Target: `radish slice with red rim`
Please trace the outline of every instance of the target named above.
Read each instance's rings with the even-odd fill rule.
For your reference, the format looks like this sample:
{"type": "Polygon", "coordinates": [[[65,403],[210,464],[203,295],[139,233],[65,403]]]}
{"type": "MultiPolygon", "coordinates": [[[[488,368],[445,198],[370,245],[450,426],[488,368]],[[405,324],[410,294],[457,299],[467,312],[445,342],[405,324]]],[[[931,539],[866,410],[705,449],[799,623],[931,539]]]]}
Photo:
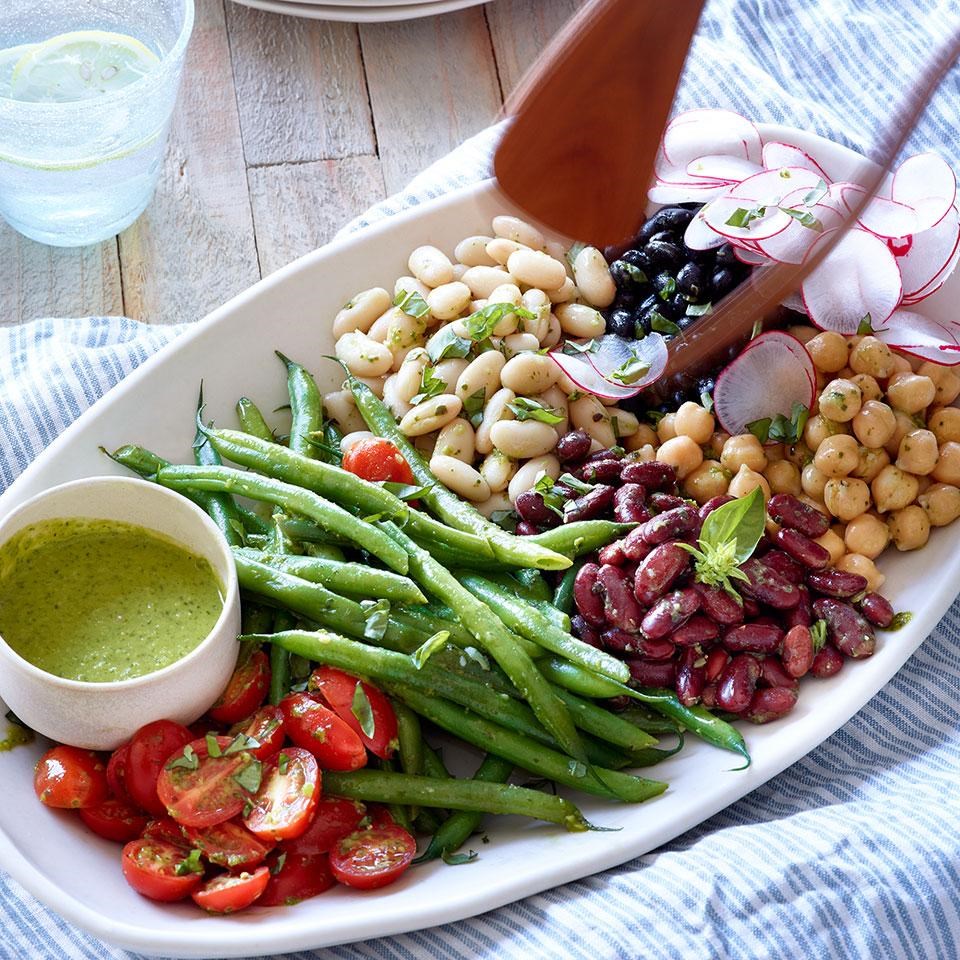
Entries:
{"type": "Polygon", "coordinates": [[[770,141],[763,144],[762,157],[763,167],[768,170],[774,170],[784,167],[796,167],[808,169],[816,174],[829,184],[831,178],[827,175],[823,168],[812,156],[796,146],[777,141],[770,141]]]}
{"type": "Polygon", "coordinates": [[[706,223],[701,209],[693,216],[684,233],[684,242],[688,248],[696,250],[709,250],[719,246],[726,242],[726,238],[709,227],[706,223]]]}
{"type": "Polygon", "coordinates": [[[799,313],[805,313],[806,309],[802,297],[799,292],[793,292],[786,297],[781,302],[784,307],[799,313]]]}
{"type": "Polygon", "coordinates": [[[808,207],[801,204],[796,209],[803,214],[809,214],[817,222],[809,226],[797,219],[792,219],[787,229],[776,235],[757,242],[757,247],[764,256],[776,262],[801,263],[810,247],[824,230],[835,229],[844,217],[831,206],[816,203],[808,207]]]}
{"type": "Polygon", "coordinates": [[[752,200],[757,203],[766,204],[779,203],[782,197],[802,189],[813,190],[821,183],[821,178],[815,173],[801,167],[785,167],[775,170],[764,170],[742,181],[727,192],[729,196],[752,200]]]}
{"type": "Polygon", "coordinates": [[[629,341],[611,333],[594,340],[594,349],[585,355],[598,374],[607,381],[631,387],[638,391],[659,379],[665,370],[668,357],[666,342],[659,333],[653,332],[639,340],[629,341]]]}
{"type": "Polygon", "coordinates": [[[911,207],[916,211],[918,218],[918,230],[925,230],[937,224],[953,205],[956,195],[956,180],[953,170],[942,158],[932,153],[924,153],[910,157],[899,166],[893,177],[890,190],[890,198],[911,207]]]}
{"type": "Polygon", "coordinates": [[[613,383],[603,378],[585,357],[585,354],[568,354],[559,349],[550,352],[549,355],[565,374],[579,389],[605,399],[621,400],[634,396],[640,392],[640,387],[622,385],[613,383]]]}
{"type": "Polygon", "coordinates": [[[875,335],[892,347],[907,354],[947,366],[960,365],[960,340],[954,330],[948,325],[911,311],[899,309],[890,316],[882,330],[875,330],[875,335]]]}
{"type": "MultiPolygon", "coordinates": [[[[916,233],[919,228],[919,220],[916,212],[911,206],[880,196],[872,198],[858,219],[858,223],[868,231],[884,239],[904,237],[916,233]]],[[[843,187],[841,194],[846,210],[851,211],[861,201],[866,192],[860,185],[848,184],[843,187]]]]}
{"type": "Polygon", "coordinates": [[[780,415],[791,418],[796,403],[811,408],[815,394],[815,375],[812,360],[798,340],[780,331],[772,331],[756,337],[737,358],[725,367],[718,377],[713,395],[715,412],[724,430],[733,435],[747,433],[747,423],[780,415]]]}
{"type": "Polygon", "coordinates": [[[648,190],[648,198],[651,203],[656,204],[697,203],[704,204],[723,194],[727,188],[725,184],[712,187],[679,186],[666,183],[662,184],[658,183],[648,190]]]}
{"type": "Polygon", "coordinates": [[[741,262],[748,265],[760,265],[768,262],[768,258],[752,248],[744,247],[739,242],[733,243],[733,252],[735,257],[741,262]]]}
{"type": "Polygon", "coordinates": [[[719,109],[695,109],[677,115],[668,125],[663,135],[662,146],[664,155],[671,165],[684,166],[697,157],[709,154],[720,154],[741,157],[759,164],[762,153],[762,142],[756,126],[744,117],[731,111],[719,109]]]}
{"type": "MultiPolygon", "coordinates": [[[[862,318],[869,313],[875,326],[882,326],[898,304],[902,295],[901,278],[896,259],[885,242],[873,234],[859,229],[851,229],[842,237],[823,262],[803,282],[802,295],[806,310],[813,324],[822,329],[852,335],[856,333],[862,318]]],[[[812,257],[819,244],[824,242],[834,231],[826,231],[818,236],[807,252],[812,257]]]]}
{"type": "Polygon", "coordinates": [[[774,205],[758,205],[751,200],[733,197],[728,193],[713,200],[703,211],[703,218],[706,225],[723,237],[738,240],[758,241],[775,235],[788,228],[792,218],[774,205]]]}
{"type": "MultiPolygon", "coordinates": [[[[932,285],[936,277],[948,266],[956,251],[960,234],[960,217],[956,208],[952,206],[941,221],[929,229],[913,235],[904,252],[896,257],[901,274],[905,299],[915,299],[927,287],[932,285]]],[[[921,294],[920,299],[930,294],[921,294]]]]}
{"type": "Polygon", "coordinates": [[[699,157],[687,164],[686,171],[691,178],[731,184],[737,183],[761,171],[760,165],[749,160],[734,156],[713,154],[699,157]]]}

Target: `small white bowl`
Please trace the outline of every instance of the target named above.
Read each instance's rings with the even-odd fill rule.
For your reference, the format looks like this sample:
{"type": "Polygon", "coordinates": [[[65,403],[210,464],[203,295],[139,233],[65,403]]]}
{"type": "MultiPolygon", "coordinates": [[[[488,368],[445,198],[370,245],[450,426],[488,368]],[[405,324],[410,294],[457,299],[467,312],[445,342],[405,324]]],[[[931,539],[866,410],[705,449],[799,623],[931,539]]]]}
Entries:
{"type": "Polygon", "coordinates": [[[56,486],[28,500],[0,521],[0,547],[27,525],[50,519],[78,517],[119,521],[138,525],[168,537],[209,562],[223,586],[224,606],[214,628],[190,653],[164,668],[139,677],[113,682],[87,682],[63,678],[46,672],[19,656],[0,636],[0,697],[25,724],[52,740],[89,749],[110,750],[125,742],[141,725],[164,717],[187,725],[197,719],[223,691],[237,662],[240,607],[236,572],[230,548],[212,520],[200,508],[182,496],[156,484],[133,478],[105,476],[78,480],[56,486]]]}

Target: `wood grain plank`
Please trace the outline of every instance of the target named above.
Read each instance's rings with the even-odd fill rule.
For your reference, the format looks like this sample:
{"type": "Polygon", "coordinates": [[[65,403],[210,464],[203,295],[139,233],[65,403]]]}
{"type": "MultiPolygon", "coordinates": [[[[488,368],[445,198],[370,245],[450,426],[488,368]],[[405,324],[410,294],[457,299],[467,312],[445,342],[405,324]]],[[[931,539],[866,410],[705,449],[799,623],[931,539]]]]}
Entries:
{"type": "Polygon", "coordinates": [[[504,96],[508,97],[524,74],[563,25],[586,0],[497,0],[484,8],[504,96]]]}
{"type": "Polygon", "coordinates": [[[259,279],[259,272],[222,0],[202,0],[197,5],[195,26],[164,166],[156,196],[144,215],[119,237],[125,308],[128,315],[154,324],[195,320],[259,279]]]}
{"type": "Polygon", "coordinates": [[[0,260],[4,265],[4,281],[0,286],[0,325],[12,325],[42,317],[61,316],[116,315],[123,313],[119,262],[116,240],[112,239],[96,245],[71,249],[46,246],[25,238],[5,224],[0,224],[0,260]]]}
{"type": "Polygon", "coordinates": [[[341,226],[384,196],[384,186],[379,159],[364,156],[299,164],[289,164],[252,168],[248,172],[261,269],[264,276],[330,240],[341,226]]]}
{"type": "Polygon", "coordinates": [[[376,152],[373,125],[369,107],[356,25],[282,17],[228,2],[227,20],[246,163],[250,165],[335,158],[376,152]]]}
{"type": "Polygon", "coordinates": [[[388,194],[400,189],[413,175],[495,120],[501,104],[500,89],[482,8],[476,7],[456,13],[399,23],[361,24],[360,35],[385,184],[388,194]]]}

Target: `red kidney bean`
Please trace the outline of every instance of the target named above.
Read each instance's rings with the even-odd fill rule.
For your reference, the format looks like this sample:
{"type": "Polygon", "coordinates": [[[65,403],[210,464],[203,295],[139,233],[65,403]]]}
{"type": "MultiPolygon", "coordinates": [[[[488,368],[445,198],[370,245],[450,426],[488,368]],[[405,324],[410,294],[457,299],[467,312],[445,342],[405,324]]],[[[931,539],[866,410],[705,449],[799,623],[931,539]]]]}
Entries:
{"type": "Polygon", "coordinates": [[[686,706],[693,706],[699,701],[705,685],[705,660],[697,650],[689,648],[682,652],[677,666],[676,679],[676,690],[679,701],[686,706]]]}
{"type": "Polygon", "coordinates": [[[635,654],[640,652],[639,644],[640,640],[639,636],[617,628],[609,628],[600,634],[601,647],[613,653],[626,653],[635,654]]]}
{"type": "Polygon", "coordinates": [[[652,551],[653,546],[644,539],[642,534],[643,524],[636,528],[630,532],[624,540],[623,549],[626,556],[633,561],[641,560],[652,551]]]}
{"type": "Polygon", "coordinates": [[[752,558],[743,563],[740,568],[748,578],[747,582],[738,581],[737,585],[744,595],[775,609],[791,609],[799,604],[800,594],[797,585],[791,583],[769,566],[762,559],[752,558]]]}
{"type": "Polygon", "coordinates": [[[771,687],[787,687],[793,689],[799,687],[799,681],[788,673],[783,666],[781,660],[774,656],[766,656],[760,662],[761,669],[760,684],[771,687]]]}
{"type": "Polygon", "coordinates": [[[784,633],[778,627],[759,623],[749,623],[734,627],[726,632],[722,639],[723,646],[733,653],[741,652],[773,653],[778,650],[784,633]]]}
{"type": "Polygon", "coordinates": [[[810,674],[819,679],[827,678],[839,672],[844,664],[844,658],[840,651],[827,643],[814,657],[811,667],[810,674]]]}
{"type": "Polygon", "coordinates": [[[734,625],[744,621],[744,607],[721,588],[697,583],[693,587],[701,596],[702,611],[713,621],[724,626],[734,625]]]}
{"type": "Polygon", "coordinates": [[[707,516],[719,507],[736,499],[726,494],[723,494],[710,499],[700,507],[698,512],[701,521],[705,520],[707,516]]]}
{"type": "Polygon", "coordinates": [[[844,599],[852,597],[866,590],[867,584],[866,578],[859,574],[835,569],[820,571],[814,571],[808,574],[806,578],[807,585],[813,590],[823,595],[837,599],[844,599]]]}
{"type": "Polygon", "coordinates": [[[535,535],[541,531],[536,524],[521,520],[516,525],[515,534],[519,536],[530,536],[535,535]]]}
{"type": "Polygon", "coordinates": [[[636,529],[647,543],[654,545],[677,539],[699,528],[699,518],[696,510],[688,505],[684,505],[656,515],[636,529]]]}
{"type": "Polygon", "coordinates": [[[800,678],[810,671],[815,656],[811,634],[808,625],[795,625],[788,630],[783,639],[780,656],[784,671],[793,678],[800,678]]]}
{"type": "Polygon", "coordinates": [[[612,711],[617,712],[624,710],[633,705],[636,701],[631,697],[624,695],[607,699],[601,702],[606,708],[612,711]]]}
{"type": "Polygon", "coordinates": [[[676,672],[676,664],[673,660],[659,661],[636,658],[626,661],[633,681],[642,686],[665,688],[671,688],[675,686],[676,672]]]}
{"type": "Polygon", "coordinates": [[[889,627],[894,618],[895,614],[892,606],[886,598],[877,593],[869,593],[864,598],[860,606],[863,616],[871,623],[878,627],[883,628],[889,627]]]}
{"type": "Polygon", "coordinates": [[[773,547],[773,542],[766,532],[760,538],[754,550],[753,557],[761,557],[767,554],[773,547]]]}
{"type": "Polygon", "coordinates": [[[605,597],[604,612],[608,623],[632,634],[640,630],[640,623],[643,618],[643,611],[633,595],[632,587],[623,570],[611,565],[604,565],[599,568],[597,582],[605,597]]]}
{"type": "Polygon", "coordinates": [[[712,649],[707,655],[705,669],[705,678],[708,683],[712,683],[717,680],[730,661],[731,659],[730,654],[724,649],[718,646],[712,649]]]}
{"type": "Polygon", "coordinates": [[[723,670],[717,682],[716,703],[720,708],[732,713],[741,713],[748,709],[753,699],[760,673],[760,665],[755,657],[748,654],[740,654],[732,659],[723,670]]]}
{"type": "Polygon", "coordinates": [[[538,525],[547,523],[551,516],[557,517],[546,505],[543,497],[539,492],[532,490],[526,490],[518,496],[515,503],[515,509],[521,520],[538,525]]]}
{"type": "Polygon", "coordinates": [[[760,615],[761,605],[749,597],[743,596],[743,613],[745,618],[751,619],[760,615]]]}
{"type": "Polygon", "coordinates": [[[771,497],[767,505],[767,512],[774,521],[780,525],[797,531],[811,539],[815,539],[826,533],[830,524],[829,518],[818,510],[789,494],[779,493],[771,497]]]}
{"type": "Polygon", "coordinates": [[[814,601],[813,607],[815,614],[826,622],[828,636],[832,643],[843,653],[852,658],[861,658],[869,656],[874,652],[876,643],[874,631],[870,624],[849,604],[837,599],[823,598],[814,601]]]}
{"type": "Polygon", "coordinates": [[[665,512],[687,505],[683,498],[670,493],[660,492],[654,492],[649,495],[649,502],[651,506],[659,512],[665,512]]]}
{"type": "Polygon", "coordinates": [[[797,531],[783,527],[776,532],[773,539],[776,545],[798,563],[810,569],[821,570],[827,567],[830,562],[830,554],[827,549],[797,531]]]}
{"type": "Polygon", "coordinates": [[[599,588],[598,575],[601,567],[595,563],[585,563],[575,577],[573,591],[574,600],[577,610],[587,623],[596,627],[602,627],[606,625],[606,619],[604,611],[604,600],[599,588]]]}
{"type": "Polygon", "coordinates": [[[586,459],[587,464],[606,460],[615,460],[620,461],[624,459],[624,454],[617,449],[613,448],[607,448],[595,452],[589,455],[586,459]]]}
{"type": "Polygon", "coordinates": [[[798,691],[787,686],[773,686],[756,691],[747,710],[744,715],[747,720],[757,724],[767,723],[781,718],[791,711],[797,702],[798,691]]]}
{"type": "Polygon", "coordinates": [[[649,519],[650,515],[645,506],[646,490],[641,484],[626,483],[615,491],[613,511],[615,521],[622,523],[629,523],[634,522],[641,523],[649,519]]]}
{"type": "Polygon", "coordinates": [[[571,619],[571,632],[580,639],[591,646],[598,648],[602,647],[600,632],[596,627],[587,622],[585,618],[579,613],[574,613],[571,619]]]}
{"type": "Polygon", "coordinates": [[[777,549],[772,549],[763,555],[763,563],[775,571],[791,583],[798,585],[804,583],[804,568],[786,553],[777,549]]]}
{"type": "Polygon", "coordinates": [[[672,465],[656,461],[647,462],[625,462],[621,474],[621,479],[625,482],[633,482],[642,484],[648,491],[659,490],[670,490],[675,487],[677,480],[676,470],[672,465]]]}
{"type": "Polygon", "coordinates": [[[645,657],[652,660],[662,660],[671,659],[676,651],[676,649],[672,639],[666,638],[656,640],[643,637],[640,637],[637,642],[637,650],[645,657]]]}
{"type": "Polygon", "coordinates": [[[668,542],[655,547],[639,564],[634,581],[634,587],[636,598],[641,605],[648,606],[669,590],[677,579],[690,565],[691,555],[675,543],[668,542]]]}
{"type": "Polygon", "coordinates": [[[555,453],[559,460],[563,463],[582,459],[588,455],[592,444],[590,436],[584,431],[578,430],[569,432],[559,439],[555,449],[555,453]]]}
{"type": "Polygon", "coordinates": [[[690,587],[667,594],[660,598],[647,612],[643,617],[641,627],[644,635],[650,639],[660,639],[666,637],[689,619],[700,607],[700,595],[690,587]]]}
{"type": "Polygon", "coordinates": [[[576,471],[576,475],[583,481],[591,483],[615,483],[621,479],[622,464],[619,460],[607,458],[593,462],[589,461],[582,466],[576,471]]]}
{"type": "Polygon", "coordinates": [[[798,625],[811,626],[814,620],[809,592],[806,586],[802,585],[798,587],[800,594],[800,600],[795,608],[789,610],[784,613],[784,626],[788,629],[798,625]]]}
{"type": "Polygon", "coordinates": [[[572,501],[568,501],[564,509],[563,523],[567,523],[597,518],[612,505],[614,496],[614,487],[606,485],[599,485],[586,494],[572,501]]]}
{"type": "Polygon", "coordinates": [[[719,627],[715,622],[701,613],[696,613],[686,623],[673,632],[670,638],[675,645],[682,647],[692,647],[715,639],[719,634],[719,627]]]}
{"type": "Polygon", "coordinates": [[[617,540],[601,548],[598,554],[599,560],[601,564],[609,564],[617,566],[621,566],[626,563],[627,557],[624,551],[624,540],[617,540]]]}
{"type": "Polygon", "coordinates": [[[716,701],[717,687],[716,682],[712,682],[705,685],[701,694],[701,704],[709,709],[713,709],[717,705],[716,701]]]}

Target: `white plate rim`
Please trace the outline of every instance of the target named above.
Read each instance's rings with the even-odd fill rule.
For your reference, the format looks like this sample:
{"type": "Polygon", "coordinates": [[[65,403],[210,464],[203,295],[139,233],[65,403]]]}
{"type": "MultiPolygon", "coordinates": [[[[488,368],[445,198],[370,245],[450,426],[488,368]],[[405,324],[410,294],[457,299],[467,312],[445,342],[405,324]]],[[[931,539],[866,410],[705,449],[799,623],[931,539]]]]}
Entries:
{"type": "Polygon", "coordinates": [[[423,18],[455,12],[486,3],[493,0],[414,0],[403,5],[392,3],[359,7],[345,3],[327,4],[320,0],[305,0],[301,3],[294,0],[232,0],[242,5],[265,12],[308,19],[344,22],[367,23],[396,22],[423,18]]]}

